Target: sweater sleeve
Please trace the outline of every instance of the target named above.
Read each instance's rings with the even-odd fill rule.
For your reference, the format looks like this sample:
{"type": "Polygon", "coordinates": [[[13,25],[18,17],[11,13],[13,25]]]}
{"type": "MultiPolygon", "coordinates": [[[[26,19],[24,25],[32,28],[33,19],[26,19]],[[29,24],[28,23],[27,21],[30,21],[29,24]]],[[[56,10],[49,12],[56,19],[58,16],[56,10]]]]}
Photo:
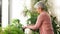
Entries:
{"type": "Polygon", "coordinates": [[[36,22],[35,27],[35,29],[38,29],[42,24],[44,19],[42,18],[44,18],[43,15],[39,15],[36,22]]]}
{"type": "Polygon", "coordinates": [[[38,17],[35,25],[30,25],[27,27],[33,30],[36,30],[37,29],[42,25],[43,19],[43,15],[39,15],[38,17]]]}

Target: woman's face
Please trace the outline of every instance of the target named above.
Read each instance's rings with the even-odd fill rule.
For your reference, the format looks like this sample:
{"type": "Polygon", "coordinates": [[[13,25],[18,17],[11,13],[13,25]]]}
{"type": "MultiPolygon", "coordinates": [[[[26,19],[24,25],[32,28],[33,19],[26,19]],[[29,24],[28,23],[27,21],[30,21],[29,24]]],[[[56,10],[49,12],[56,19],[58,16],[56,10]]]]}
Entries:
{"type": "Polygon", "coordinates": [[[41,12],[41,8],[40,7],[36,9],[39,14],[41,12]]]}

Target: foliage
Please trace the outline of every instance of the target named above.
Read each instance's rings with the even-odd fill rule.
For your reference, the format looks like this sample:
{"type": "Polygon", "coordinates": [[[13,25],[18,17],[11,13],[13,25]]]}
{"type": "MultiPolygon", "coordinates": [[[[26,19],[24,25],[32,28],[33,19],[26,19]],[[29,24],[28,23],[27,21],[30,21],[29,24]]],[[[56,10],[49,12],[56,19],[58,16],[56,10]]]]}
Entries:
{"type": "Polygon", "coordinates": [[[25,8],[24,13],[25,16],[29,16],[30,17],[27,21],[27,23],[28,25],[30,20],[31,24],[35,24],[35,23],[37,19],[38,13],[35,11],[27,10],[29,9],[25,8]]]}
{"type": "Polygon", "coordinates": [[[37,19],[38,14],[35,12],[30,12],[30,17],[27,21],[27,23],[30,23],[28,21],[31,21],[31,24],[35,24],[37,19]]]}
{"type": "Polygon", "coordinates": [[[4,33],[5,34],[24,34],[22,29],[15,26],[9,26],[5,28],[4,33]]]}
{"type": "Polygon", "coordinates": [[[54,34],[57,34],[57,29],[59,29],[59,28],[56,23],[57,23],[57,20],[55,16],[54,18],[51,14],[52,25],[54,30],[54,34]]]}
{"type": "Polygon", "coordinates": [[[2,32],[2,27],[0,27],[0,34],[4,34],[3,30],[2,32]]]}
{"type": "Polygon", "coordinates": [[[2,32],[2,28],[0,26],[0,34],[2,32]]]}
{"type": "Polygon", "coordinates": [[[0,26],[0,33],[2,29],[0,26]]]}
{"type": "Polygon", "coordinates": [[[11,25],[9,25],[4,29],[4,33],[2,34],[24,34],[22,27],[22,24],[18,23],[21,21],[18,19],[13,19],[11,25]]]}
{"type": "MultiPolygon", "coordinates": [[[[27,24],[30,24],[29,22],[31,22],[31,24],[34,24],[35,24],[37,19],[38,13],[35,11],[28,10],[25,6],[24,13],[24,15],[27,16],[31,17],[27,20],[27,24]]],[[[33,31],[33,34],[38,34],[38,32],[37,31],[33,31]]]]}

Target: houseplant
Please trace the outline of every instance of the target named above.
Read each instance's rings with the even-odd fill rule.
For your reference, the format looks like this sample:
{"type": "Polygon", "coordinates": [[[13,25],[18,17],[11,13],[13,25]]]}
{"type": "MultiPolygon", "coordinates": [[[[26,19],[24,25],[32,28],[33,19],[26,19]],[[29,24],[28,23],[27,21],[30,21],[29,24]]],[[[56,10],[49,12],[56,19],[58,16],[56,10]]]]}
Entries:
{"type": "Polygon", "coordinates": [[[13,19],[11,24],[6,27],[4,31],[4,34],[24,34],[22,27],[22,24],[20,24],[20,20],[18,19],[13,19]]]}

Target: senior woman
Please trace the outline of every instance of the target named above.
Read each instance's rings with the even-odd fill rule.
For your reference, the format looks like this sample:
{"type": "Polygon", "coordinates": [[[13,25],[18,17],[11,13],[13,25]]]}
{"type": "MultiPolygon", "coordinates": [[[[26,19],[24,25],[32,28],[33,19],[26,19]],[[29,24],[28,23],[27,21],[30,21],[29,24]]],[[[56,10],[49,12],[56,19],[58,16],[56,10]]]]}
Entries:
{"type": "Polygon", "coordinates": [[[43,2],[41,1],[40,1],[36,3],[34,7],[35,7],[38,13],[40,13],[40,15],[38,17],[35,25],[30,25],[22,27],[24,28],[28,28],[34,30],[39,29],[39,33],[42,34],[54,34],[54,33],[51,20],[50,16],[45,10],[45,6],[43,2]]]}

